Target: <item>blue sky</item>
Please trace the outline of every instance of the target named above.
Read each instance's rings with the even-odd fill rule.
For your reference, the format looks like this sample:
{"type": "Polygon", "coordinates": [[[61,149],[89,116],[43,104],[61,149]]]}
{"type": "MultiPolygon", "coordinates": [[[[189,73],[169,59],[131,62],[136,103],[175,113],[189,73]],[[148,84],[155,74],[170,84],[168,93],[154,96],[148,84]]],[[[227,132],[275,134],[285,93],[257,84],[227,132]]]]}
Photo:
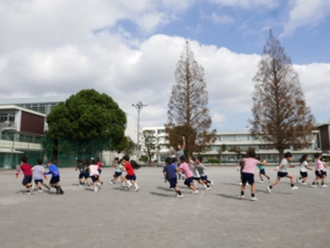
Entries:
{"type": "Polygon", "coordinates": [[[50,0],[11,1],[0,0],[0,29],[3,33],[0,37],[0,98],[63,96],[74,94],[82,89],[91,88],[111,95],[124,111],[135,117],[137,112],[130,106],[140,100],[148,104],[141,116],[142,126],[162,126],[167,120],[167,108],[172,86],[175,82],[174,71],[186,40],[189,39],[197,61],[204,67],[209,96],[209,105],[214,127],[221,131],[242,131],[248,124],[248,120],[251,114],[253,85],[252,80],[256,72],[262,51],[270,28],[281,41],[299,74],[306,100],[318,122],[330,120],[330,0],[138,0],[132,1],[112,0],[82,1],[50,0]]]}
{"type": "Polygon", "coordinates": [[[161,26],[155,31],[148,34],[142,33],[139,26],[130,21],[122,21],[117,23],[137,37],[144,38],[156,33],[184,37],[188,39],[196,40],[205,45],[215,45],[219,47],[225,47],[237,53],[254,53],[261,54],[263,47],[268,36],[268,32],[271,28],[274,33],[280,40],[294,63],[299,64],[313,63],[317,62],[322,63],[330,63],[330,14],[321,20],[295,29],[292,34],[280,37],[283,32],[283,26],[288,20],[288,16],[291,9],[289,2],[281,0],[277,7],[271,9],[263,8],[256,8],[248,9],[229,6],[224,6],[214,3],[205,3],[208,1],[198,1],[185,12],[172,22],[161,26]],[[226,19],[220,19],[225,16],[229,18],[226,19]],[[220,18],[217,23],[216,16],[220,18]]]}

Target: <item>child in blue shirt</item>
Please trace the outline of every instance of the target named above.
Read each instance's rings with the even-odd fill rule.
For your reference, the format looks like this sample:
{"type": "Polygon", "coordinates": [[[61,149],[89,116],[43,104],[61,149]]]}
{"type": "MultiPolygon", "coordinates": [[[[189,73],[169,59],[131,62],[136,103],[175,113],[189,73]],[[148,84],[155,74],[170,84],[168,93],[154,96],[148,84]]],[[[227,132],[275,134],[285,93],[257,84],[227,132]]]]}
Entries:
{"type": "Polygon", "coordinates": [[[49,160],[47,166],[49,170],[49,171],[44,173],[44,175],[52,175],[52,177],[50,181],[50,187],[52,187],[56,189],[56,194],[64,194],[64,192],[59,184],[60,180],[60,174],[59,170],[55,164],[54,165],[52,160],[49,160]]]}
{"type": "Polygon", "coordinates": [[[169,157],[165,159],[166,164],[163,169],[163,170],[165,181],[166,182],[168,181],[170,184],[170,188],[174,188],[175,192],[176,190],[177,196],[178,198],[182,198],[183,196],[178,186],[177,185],[177,168],[172,165],[172,159],[169,157]]]}

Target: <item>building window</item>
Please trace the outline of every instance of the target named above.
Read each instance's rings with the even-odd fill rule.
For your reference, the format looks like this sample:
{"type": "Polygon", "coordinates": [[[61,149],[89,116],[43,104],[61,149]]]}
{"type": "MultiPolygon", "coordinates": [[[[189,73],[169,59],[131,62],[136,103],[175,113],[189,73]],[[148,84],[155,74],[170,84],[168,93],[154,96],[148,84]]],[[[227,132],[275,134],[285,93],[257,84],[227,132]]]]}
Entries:
{"type": "Polygon", "coordinates": [[[15,121],[15,113],[9,113],[9,121],[10,123],[14,123],[15,121]]]}
{"type": "Polygon", "coordinates": [[[248,141],[249,140],[249,136],[247,135],[236,135],[236,141],[248,141]]]}
{"type": "Polygon", "coordinates": [[[158,129],[158,134],[165,134],[165,129],[158,129]]]}
{"type": "Polygon", "coordinates": [[[7,113],[1,113],[0,116],[0,123],[5,123],[7,121],[8,115],[7,113]]]}
{"type": "Polygon", "coordinates": [[[235,136],[236,135],[223,135],[222,137],[222,141],[226,142],[227,141],[236,141],[235,136]]]}

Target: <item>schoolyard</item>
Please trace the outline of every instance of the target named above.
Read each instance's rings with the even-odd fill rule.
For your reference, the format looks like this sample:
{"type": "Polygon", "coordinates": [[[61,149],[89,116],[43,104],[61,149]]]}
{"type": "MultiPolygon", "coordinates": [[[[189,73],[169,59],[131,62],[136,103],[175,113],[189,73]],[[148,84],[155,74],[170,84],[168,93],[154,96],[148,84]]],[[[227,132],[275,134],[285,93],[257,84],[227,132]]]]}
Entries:
{"type": "MultiPolygon", "coordinates": [[[[16,180],[14,171],[0,171],[0,212],[1,216],[0,235],[0,248],[40,248],[58,248],[127,247],[131,248],[182,247],[234,247],[245,247],[249,248],[266,247],[301,248],[306,247],[330,247],[330,212],[330,188],[313,188],[309,186],[297,185],[299,189],[292,192],[288,178],[274,188],[271,196],[266,189],[268,183],[260,184],[256,173],[257,197],[260,201],[254,202],[250,201],[250,187],[247,188],[245,201],[240,199],[239,174],[234,167],[214,167],[207,170],[208,175],[215,183],[214,188],[207,192],[199,186],[199,194],[193,195],[188,188],[184,187],[182,180],[178,181],[184,195],[183,199],[178,199],[162,177],[162,168],[143,168],[137,174],[140,192],[127,191],[118,183],[110,186],[108,181],[112,176],[113,168],[105,168],[101,175],[105,184],[98,193],[94,193],[92,187],[78,187],[78,172],[71,168],[61,169],[61,183],[65,195],[55,195],[55,190],[27,195],[23,195],[22,175],[16,180]]],[[[271,166],[265,169],[273,180],[276,174],[271,166]]],[[[293,175],[299,175],[299,168],[289,169],[293,175]]],[[[313,172],[309,172],[309,184],[314,179],[313,172]]]]}

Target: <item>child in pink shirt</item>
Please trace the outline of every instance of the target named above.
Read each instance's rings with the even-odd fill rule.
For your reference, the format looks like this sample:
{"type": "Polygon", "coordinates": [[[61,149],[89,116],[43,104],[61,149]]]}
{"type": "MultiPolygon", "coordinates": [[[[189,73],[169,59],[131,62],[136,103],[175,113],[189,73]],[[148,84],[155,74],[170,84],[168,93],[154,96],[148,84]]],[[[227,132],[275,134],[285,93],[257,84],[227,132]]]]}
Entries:
{"type": "Polygon", "coordinates": [[[246,183],[249,183],[251,186],[251,199],[252,201],[256,201],[258,200],[255,196],[255,189],[254,178],[255,168],[256,168],[258,164],[265,165],[267,165],[267,163],[259,161],[260,160],[255,159],[256,155],[254,151],[251,151],[247,153],[248,157],[249,158],[243,158],[241,162],[245,164],[244,165],[242,172],[242,179],[241,192],[241,196],[242,200],[244,198],[244,194],[246,183]]]}
{"type": "Polygon", "coordinates": [[[192,194],[197,194],[198,192],[194,186],[193,181],[193,173],[190,171],[189,166],[186,162],[185,156],[181,156],[180,159],[180,167],[178,169],[178,174],[182,175],[182,172],[184,172],[186,178],[184,184],[192,190],[193,190],[192,194]]]}

